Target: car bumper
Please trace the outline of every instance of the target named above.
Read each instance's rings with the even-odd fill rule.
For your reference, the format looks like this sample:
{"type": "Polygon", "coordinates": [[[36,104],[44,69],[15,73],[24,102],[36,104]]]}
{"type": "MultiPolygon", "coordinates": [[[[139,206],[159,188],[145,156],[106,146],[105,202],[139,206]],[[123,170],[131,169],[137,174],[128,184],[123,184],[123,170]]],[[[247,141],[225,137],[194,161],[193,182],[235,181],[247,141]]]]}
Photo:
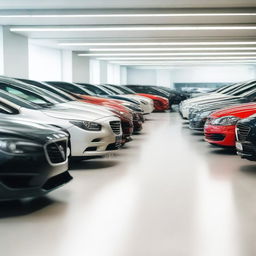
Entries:
{"type": "Polygon", "coordinates": [[[204,130],[204,126],[206,121],[205,119],[197,120],[192,119],[190,120],[189,121],[189,128],[193,130],[203,131],[204,130]]]}
{"type": "Polygon", "coordinates": [[[160,101],[155,101],[154,99],[154,111],[163,111],[168,110],[170,106],[169,105],[168,101],[164,102],[160,101]]]}
{"type": "Polygon", "coordinates": [[[206,125],[204,129],[205,138],[205,142],[206,141],[209,143],[221,146],[226,146],[235,147],[235,126],[222,126],[206,125]]]}
{"type": "MultiPolygon", "coordinates": [[[[122,143],[122,128],[118,134],[114,133],[110,126],[110,122],[114,119],[105,118],[107,119],[102,119],[98,122],[102,125],[101,131],[88,131],[74,126],[69,130],[70,134],[71,148],[71,157],[81,157],[102,156],[110,153],[110,151],[114,151],[120,148],[122,143]]],[[[113,121],[115,121],[120,120],[118,119],[113,121]]]]}
{"type": "Polygon", "coordinates": [[[242,146],[242,149],[237,147],[237,154],[242,158],[252,161],[256,161],[256,146],[251,143],[251,142],[246,141],[244,142],[240,142],[242,146]]]}
{"type": "Polygon", "coordinates": [[[54,165],[49,164],[48,160],[43,156],[38,156],[28,157],[21,156],[23,157],[13,157],[8,160],[6,158],[1,160],[0,175],[0,200],[12,200],[31,197],[37,197],[47,193],[69,182],[72,178],[67,171],[68,167],[68,160],[63,163],[54,165]]]}

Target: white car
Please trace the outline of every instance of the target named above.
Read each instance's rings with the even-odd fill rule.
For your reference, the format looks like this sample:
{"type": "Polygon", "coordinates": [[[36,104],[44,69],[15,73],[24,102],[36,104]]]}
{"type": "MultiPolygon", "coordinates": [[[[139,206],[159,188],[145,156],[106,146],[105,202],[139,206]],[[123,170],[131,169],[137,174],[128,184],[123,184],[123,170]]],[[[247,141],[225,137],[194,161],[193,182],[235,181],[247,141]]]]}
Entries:
{"type": "Polygon", "coordinates": [[[154,110],[154,104],[153,100],[143,96],[135,95],[130,95],[123,94],[120,96],[130,99],[132,99],[136,100],[140,102],[140,106],[143,110],[143,114],[149,114],[153,112],[154,110]]]}
{"type": "Polygon", "coordinates": [[[235,93],[238,93],[245,88],[253,86],[254,85],[249,85],[254,81],[250,81],[246,83],[240,83],[225,87],[226,88],[221,88],[215,92],[207,94],[202,96],[189,99],[186,100],[181,103],[179,109],[180,107],[180,112],[183,118],[188,118],[190,110],[198,104],[206,102],[214,101],[215,100],[227,98],[231,96],[235,93]]]}
{"type": "Polygon", "coordinates": [[[68,131],[70,135],[71,147],[71,157],[82,157],[101,156],[113,152],[120,147],[122,136],[121,124],[120,119],[114,116],[108,116],[84,111],[84,110],[75,109],[58,106],[42,106],[33,104],[23,99],[0,90],[0,112],[1,118],[16,117],[23,120],[32,120],[35,122],[47,124],[60,127],[68,131]]]}

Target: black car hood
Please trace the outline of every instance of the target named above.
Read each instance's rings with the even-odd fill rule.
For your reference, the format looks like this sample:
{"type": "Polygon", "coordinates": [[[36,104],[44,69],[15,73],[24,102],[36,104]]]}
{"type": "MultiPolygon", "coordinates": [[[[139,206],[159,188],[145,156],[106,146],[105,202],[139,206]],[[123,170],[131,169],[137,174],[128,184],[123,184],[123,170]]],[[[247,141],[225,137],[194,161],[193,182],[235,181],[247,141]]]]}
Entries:
{"type": "Polygon", "coordinates": [[[62,138],[68,136],[67,134],[60,129],[47,125],[29,122],[16,119],[12,120],[0,120],[0,138],[4,136],[8,136],[22,138],[36,141],[41,143],[45,143],[47,141],[54,139],[62,138]]]}

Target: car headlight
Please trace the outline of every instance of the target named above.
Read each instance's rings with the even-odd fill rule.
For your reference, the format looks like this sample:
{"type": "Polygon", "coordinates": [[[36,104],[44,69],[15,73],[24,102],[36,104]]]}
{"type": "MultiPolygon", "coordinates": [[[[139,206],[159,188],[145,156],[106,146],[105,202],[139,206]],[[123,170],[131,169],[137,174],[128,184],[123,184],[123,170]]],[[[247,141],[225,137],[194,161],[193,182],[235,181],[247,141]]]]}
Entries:
{"type": "Polygon", "coordinates": [[[36,153],[40,152],[43,150],[43,146],[32,141],[16,138],[0,138],[0,151],[10,154],[14,154],[18,155],[36,153]]]}
{"type": "Polygon", "coordinates": [[[203,118],[201,119],[206,118],[212,113],[212,112],[213,111],[208,111],[200,113],[200,118],[203,118]]]}
{"type": "Polygon", "coordinates": [[[85,121],[75,120],[77,121],[71,121],[69,122],[76,126],[82,129],[90,131],[100,131],[102,127],[101,125],[95,122],[85,121]]]}
{"type": "Polygon", "coordinates": [[[213,125],[224,126],[235,125],[238,121],[240,118],[233,116],[227,116],[223,117],[214,119],[211,120],[211,124],[213,125]]]}

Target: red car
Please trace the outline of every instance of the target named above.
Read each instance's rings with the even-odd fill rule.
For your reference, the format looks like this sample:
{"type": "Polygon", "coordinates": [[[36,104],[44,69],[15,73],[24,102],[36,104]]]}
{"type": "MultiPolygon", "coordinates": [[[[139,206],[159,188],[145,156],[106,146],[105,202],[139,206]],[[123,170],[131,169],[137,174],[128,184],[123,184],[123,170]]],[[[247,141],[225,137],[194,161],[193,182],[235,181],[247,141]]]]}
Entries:
{"type": "Polygon", "coordinates": [[[136,95],[144,96],[145,97],[149,98],[153,100],[154,104],[155,111],[164,111],[169,109],[169,101],[168,99],[164,97],[151,94],[140,93],[136,93],[136,95]]]}
{"type": "Polygon", "coordinates": [[[238,105],[231,107],[225,108],[215,112],[210,115],[207,120],[204,129],[205,139],[208,143],[216,145],[221,146],[235,147],[235,129],[237,121],[241,119],[246,118],[256,113],[256,103],[246,103],[244,104],[238,105]]]}

